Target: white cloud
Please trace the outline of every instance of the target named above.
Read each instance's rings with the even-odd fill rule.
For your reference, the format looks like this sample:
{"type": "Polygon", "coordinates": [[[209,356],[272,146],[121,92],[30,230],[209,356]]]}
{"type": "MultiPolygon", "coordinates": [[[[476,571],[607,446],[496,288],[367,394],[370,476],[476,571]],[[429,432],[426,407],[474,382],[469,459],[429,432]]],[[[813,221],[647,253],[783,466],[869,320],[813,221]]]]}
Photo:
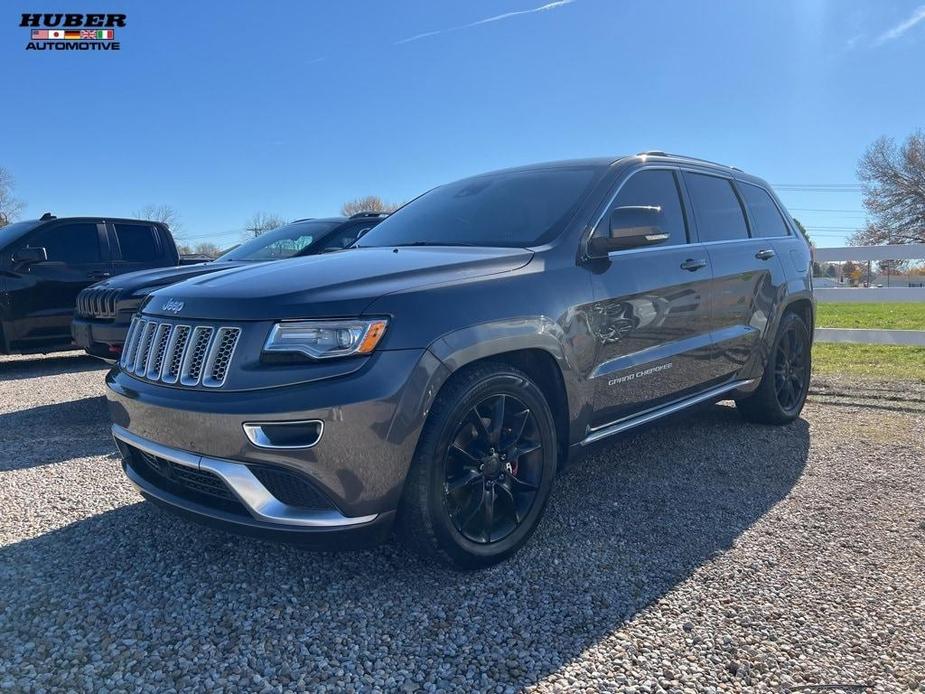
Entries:
{"type": "Polygon", "coordinates": [[[577,0],[555,0],[538,7],[519,11],[508,12],[479,20],[463,25],[422,33],[403,39],[394,42],[394,46],[408,43],[429,37],[445,33],[462,30],[519,16],[548,11],[570,4],[577,0]]]}
{"type": "Polygon", "coordinates": [[[898,38],[914,27],[925,19],[925,5],[919,5],[907,19],[888,30],[882,34],[874,41],[874,45],[878,46],[898,38]]]}

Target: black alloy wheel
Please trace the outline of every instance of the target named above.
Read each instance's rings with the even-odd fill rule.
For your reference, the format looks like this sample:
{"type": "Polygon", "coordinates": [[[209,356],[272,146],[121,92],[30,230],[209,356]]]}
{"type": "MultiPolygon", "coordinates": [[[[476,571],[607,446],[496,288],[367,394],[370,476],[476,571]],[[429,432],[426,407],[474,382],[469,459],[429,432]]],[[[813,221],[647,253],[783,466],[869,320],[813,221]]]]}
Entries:
{"type": "Polygon", "coordinates": [[[456,530],[470,541],[485,544],[505,539],[523,522],[536,500],[543,473],[543,446],[536,417],[518,397],[502,393],[485,398],[469,411],[459,426],[447,451],[444,466],[444,493],[447,510],[456,530]]]}
{"type": "Polygon", "coordinates": [[[774,363],[774,386],[779,406],[786,412],[790,412],[801,406],[804,399],[810,376],[809,370],[808,347],[797,325],[791,323],[777,342],[774,363]]]}
{"type": "Polygon", "coordinates": [[[558,463],[557,426],[544,392],[527,374],[505,363],[484,362],[465,367],[453,375],[437,395],[416,447],[396,520],[396,529],[403,542],[424,556],[466,569],[484,568],[506,559],[526,543],[539,524],[551,490],[558,463]]]}
{"type": "Polygon", "coordinates": [[[797,418],[802,410],[808,392],[811,375],[811,340],[809,332],[802,318],[795,313],[787,312],[782,318],[770,350],[764,372],[758,386],[753,392],[735,399],[737,408],[742,416],[748,421],[767,424],[786,424],[797,418]]]}

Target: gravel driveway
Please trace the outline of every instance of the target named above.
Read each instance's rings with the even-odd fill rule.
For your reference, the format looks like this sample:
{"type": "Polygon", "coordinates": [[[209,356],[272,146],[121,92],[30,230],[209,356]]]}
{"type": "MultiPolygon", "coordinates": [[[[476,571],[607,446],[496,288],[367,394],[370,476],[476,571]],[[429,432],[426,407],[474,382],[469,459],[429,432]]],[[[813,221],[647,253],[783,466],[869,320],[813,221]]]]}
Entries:
{"type": "Polygon", "coordinates": [[[0,358],[0,688],[19,690],[169,691],[202,688],[231,690],[536,691],[774,691],[811,684],[867,684],[876,691],[925,691],[925,386],[832,380],[816,383],[803,419],[783,429],[742,424],[732,407],[717,405],[605,445],[558,478],[546,517],[531,543],[513,560],[481,573],[456,573],[424,564],[394,544],[361,553],[317,554],[238,538],[190,524],[142,502],[121,474],[108,433],[100,364],[85,357],[0,358]]]}

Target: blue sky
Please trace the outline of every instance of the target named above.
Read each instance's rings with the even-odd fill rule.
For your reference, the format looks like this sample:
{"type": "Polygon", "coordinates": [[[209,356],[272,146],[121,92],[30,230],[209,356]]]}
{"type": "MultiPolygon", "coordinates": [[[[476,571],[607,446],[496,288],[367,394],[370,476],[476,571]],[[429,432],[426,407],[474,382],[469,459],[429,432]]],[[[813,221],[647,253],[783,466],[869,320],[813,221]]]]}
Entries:
{"type": "MultiPolygon", "coordinates": [[[[121,2],[92,10],[127,13],[127,27],[116,31],[123,48],[119,53],[27,52],[28,30],[18,26],[20,12],[88,11],[84,5],[6,1],[0,19],[0,69],[5,97],[0,116],[0,165],[12,172],[29,218],[50,210],[58,214],[128,215],[145,204],[169,204],[181,212],[185,238],[233,243],[254,211],[274,212],[288,218],[334,214],[345,199],[371,193],[402,202],[434,185],[485,170],[538,161],[663,149],[735,164],[778,184],[856,184],[855,165],[864,148],[880,134],[901,138],[925,124],[925,7],[921,0],[888,2],[837,0],[659,2],[644,0],[423,0],[387,2],[371,0],[244,2],[121,2]]],[[[781,196],[821,246],[834,245],[864,221],[859,193],[780,189],[781,196]]]]}

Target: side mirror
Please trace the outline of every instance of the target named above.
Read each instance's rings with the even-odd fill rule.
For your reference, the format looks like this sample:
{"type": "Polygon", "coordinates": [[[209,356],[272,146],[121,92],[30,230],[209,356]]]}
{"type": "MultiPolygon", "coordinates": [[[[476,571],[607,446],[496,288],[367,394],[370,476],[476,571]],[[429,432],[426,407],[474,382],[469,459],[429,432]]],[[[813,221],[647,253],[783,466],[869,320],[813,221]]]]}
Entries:
{"type": "Polygon", "coordinates": [[[661,227],[662,215],[661,208],[654,206],[625,206],[614,209],[609,220],[609,236],[594,236],[589,242],[589,250],[592,256],[597,257],[605,256],[612,251],[629,249],[659,244],[669,239],[669,235],[661,227]]]}
{"type": "Polygon", "coordinates": [[[21,247],[12,254],[12,260],[15,265],[24,266],[48,261],[47,249],[43,247],[21,247]]]}

